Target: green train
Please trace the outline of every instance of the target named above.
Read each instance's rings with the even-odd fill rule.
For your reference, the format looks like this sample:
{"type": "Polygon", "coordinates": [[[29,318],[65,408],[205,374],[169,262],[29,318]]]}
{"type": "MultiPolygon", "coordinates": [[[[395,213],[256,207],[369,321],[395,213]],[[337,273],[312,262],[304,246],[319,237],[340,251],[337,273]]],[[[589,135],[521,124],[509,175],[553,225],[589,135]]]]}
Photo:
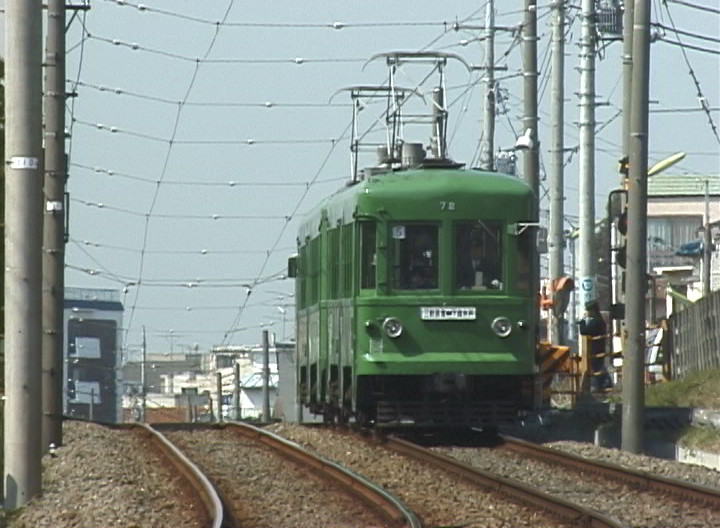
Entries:
{"type": "MultiPolygon", "coordinates": [[[[289,260],[289,275],[296,279],[297,396],[300,404],[329,421],[354,421],[377,426],[496,426],[513,419],[535,405],[537,284],[533,270],[536,254],[533,191],[525,182],[504,174],[467,169],[448,158],[445,142],[447,122],[443,68],[452,55],[432,52],[398,53],[384,54],[391,72],[389,87],[359,87],[350,90],[354,103],[363,96],[387,98],[387,141],[372,145],[379,155],[377,165],[357,173],[357,157],[363,135],[352,133],[353,173],[350,183],[316,207],[301,224],[297,239],[297,254],[289,260]],[[398,88],[393,76],[398,68],[418,63],[429,64],[441,73],[441,84],[433,89],[428,120],[432,132],[430,148],[403,140],[401,109],[419,90],[398,88]]],[[[360,105],[354,104],[353,131],[358,113],[360,105]]],[[[413,111],[410,121],[417,122],[419,113],[413,111]]]]}
{"type": "Polygon", "coordinates": [[[524,182],[506,175],[456,168],[433,167],[381,172],[343,189],[319,206],[304,223],[299,233],[296,269],[298,399],[313,412],[341,421],[351,416],[364,423],[403,425],[496,425],[533,406],[535,363],[535,333],[534,308],[538,289],[532,281],[533,230],[527,228],[532,218],[532,191],[524,182]]]}

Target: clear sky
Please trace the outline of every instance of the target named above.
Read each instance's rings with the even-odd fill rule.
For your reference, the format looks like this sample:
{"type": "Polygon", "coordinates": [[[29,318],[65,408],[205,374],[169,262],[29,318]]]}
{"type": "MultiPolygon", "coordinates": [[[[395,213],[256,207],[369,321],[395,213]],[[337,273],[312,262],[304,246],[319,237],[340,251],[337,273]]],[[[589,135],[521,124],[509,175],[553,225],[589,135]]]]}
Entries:
{"type": "MultiPolygon", "coordinates": [[[[485,2],[350,1],[268,2],[149,0],[145,3],[94,0],[92,9],[73,18],[68,34],[68,88],[79,95],[68,102],[71,215],[66,261],[66,286],[118,289],[125,307],[126,348],[138,349],[145,326],[150,352],[181,352],[197,345],[202,352],[217,344],[259,343],[263,327],[281,339],[293,336],[293,283],[283,277],[301,215],[348,180],[350,164],[348,128],[352,115],[347,94],[330,97],[342,87],[383,83],[387,76],[383,63],[362,64],[374,54],[398,50],[433,50],[457,53],[470,63],[483,64],[484,46],[480,29],[453,30],[453,24],[483,26],[485,2]]],[[[660,40],[651,46],[650,164],[678,151],[687,151],[687,158],[671,170],[677,173],[704,174],[720,172],[720,144],[698,102],[698,93],[681,48],[660,40]]],[[[712,40],[681,34],[682,43],[715,51],[685,50],[716,125],[720,125],[720,15],[717,0],[686,0],[706,11],[671,0],[652,0],[652,21],[712,40]]],[[[617,186],[616,163],[621,154],[622,97],[621,42],[607,42],[597,62],[597,80],[599,132],[596,141],[596,212],[603,217],[608,190],[617,186]]],[[[451,157],[475,166],[483,116],[483,74],[452,65],[448,70],[451,157]]],[[[522,103],[521,46],[510,32],[496,35],[496,63],[509,69],[497,74],[504,99],[496,126],[495,148],[510,148],[521,130],[522,103]]],[[[579,1],[567,10],[565,147],[577,146],[578,43],[580,30],[579,1]]],[[[541,167],[549,170],[550,119],[549,84],[550,2],[541,1],[538,9],[541,167]]],[[[578,156],[569,154],[565,174],[568,227],[577,223],[578,156]]],[[[522,22],[522,0],[496,1],[496,25],[517,26],[522,22]]],[[[417,141],[427,142],[428,131],[419,131],[417,141]]],[[[678,37],[667,28],[665,38],[677,42],[678,37]]],[[[411,86],[418,80],[409,75],[403,83],[411,86]]]]}

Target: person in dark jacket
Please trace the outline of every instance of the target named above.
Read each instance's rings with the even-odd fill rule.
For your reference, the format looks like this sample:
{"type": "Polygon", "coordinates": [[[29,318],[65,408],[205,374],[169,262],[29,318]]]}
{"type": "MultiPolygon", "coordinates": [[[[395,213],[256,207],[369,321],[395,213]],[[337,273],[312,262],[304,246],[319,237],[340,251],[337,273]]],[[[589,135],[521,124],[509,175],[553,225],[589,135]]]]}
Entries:
{"type": "Polygon", "coordinates": [[[593,337],[590,341],[589,351],[591,362],[591,366],[593,374],[591,382],[591,389],[596,390],[610,387],[610,378],[605,366],[605,359],[607,326],[601,312],[597,301],[586,302],[586,310],[585,317],[579,321],[579,331],[581,335],[593,337]]]}

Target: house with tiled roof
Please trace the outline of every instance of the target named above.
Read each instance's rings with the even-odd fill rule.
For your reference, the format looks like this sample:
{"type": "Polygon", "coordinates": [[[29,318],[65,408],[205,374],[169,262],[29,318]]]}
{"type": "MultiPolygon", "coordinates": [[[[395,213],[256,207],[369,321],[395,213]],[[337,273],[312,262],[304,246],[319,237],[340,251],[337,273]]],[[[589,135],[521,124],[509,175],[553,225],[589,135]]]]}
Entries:
{"type": "MultiPolygon", "coordinates": [[[[648,267],[650,272],[656,273],[667,270],[687,269],[686,281],[691,291],[698,288],[702,275],[702,246],[704,219],[706,204],[706,183],[707,181],[709,214],[714,239],[720,232],[717,226],[720,225],[720,174],[709,174],[705,175],[663,173],[649,177],[648,184],[647,232],[648,240],[648,267]]],[[[716,250],[712,257],[711,288],[717,290],[720,286],[720,259],[716,250]]]]}

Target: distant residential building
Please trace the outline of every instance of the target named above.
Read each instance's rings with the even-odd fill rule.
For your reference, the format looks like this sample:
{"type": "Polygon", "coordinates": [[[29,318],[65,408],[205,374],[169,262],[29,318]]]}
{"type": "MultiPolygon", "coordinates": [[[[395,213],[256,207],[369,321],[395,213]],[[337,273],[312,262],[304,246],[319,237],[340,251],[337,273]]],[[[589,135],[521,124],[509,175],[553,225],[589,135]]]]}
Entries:
{"type": "MultiPolygon", "coordinates": [[[[709,197],[709,215],[714,240],[718,231],[717,226],[720,222],[720,175],[699,175],[660,173],[648,179],[648,222],[647,226],[648,246],[647,251],[649,271],[664,268],[674,269],[680,266],[693,266],[693,273],[686,279],[688,283],[700,283],[702,260],[705,205],[705,186],[708,181],[709,197]]],[[[716,250],[712,258],[711,289],[717,289],[720,285],[720,261],[716,250]]]]}

